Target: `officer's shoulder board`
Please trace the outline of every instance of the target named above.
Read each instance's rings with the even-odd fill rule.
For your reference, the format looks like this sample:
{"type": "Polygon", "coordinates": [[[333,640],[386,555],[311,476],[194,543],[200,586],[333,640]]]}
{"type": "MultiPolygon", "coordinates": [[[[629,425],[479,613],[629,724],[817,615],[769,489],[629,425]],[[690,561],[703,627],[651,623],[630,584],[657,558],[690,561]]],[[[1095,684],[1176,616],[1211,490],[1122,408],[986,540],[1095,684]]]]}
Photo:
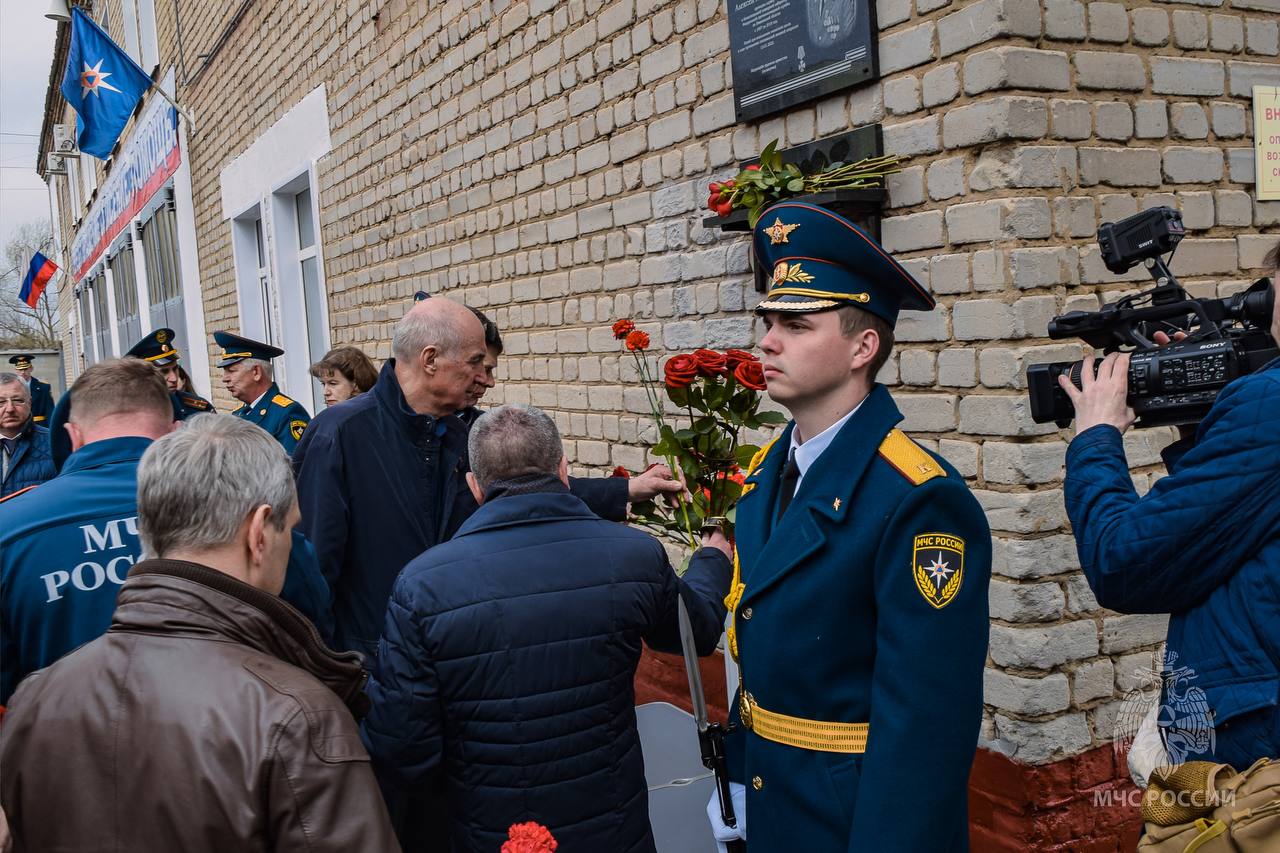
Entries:
{"type": "Polygon", "coordinates": [[[36,489],[39,484],[35,484],[16,491],[6,496],[0,498],[0,505],[30,491],[36,489]]]}
{"type": "Polygon", "coordinates": [[[273,404],[283,407],[288,407],[294,404],[293,400],[282,394],[277,394],[272,399],[273,404]]]}
{"type": "Polygon", "coordinates": [[[946,471],[922,448],[900,430],[895,428],[890,431],[880,445],[878,451],[879,455],[914,486],[918,486],[934,478],[947,476],[946,471]]]}
{"type": "Polygon", "coordinates": [[[781,436],[777,436],[761,447],[752,458],[744,475],[749,476],[763,464],[770,450],[781,436]]]}

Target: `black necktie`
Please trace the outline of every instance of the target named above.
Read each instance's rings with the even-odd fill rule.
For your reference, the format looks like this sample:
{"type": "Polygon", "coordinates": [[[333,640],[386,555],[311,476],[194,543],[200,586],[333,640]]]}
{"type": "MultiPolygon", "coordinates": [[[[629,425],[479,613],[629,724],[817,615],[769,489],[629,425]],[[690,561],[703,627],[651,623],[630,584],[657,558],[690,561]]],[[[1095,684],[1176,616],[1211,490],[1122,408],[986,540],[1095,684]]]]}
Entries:
{"type": "Polygon", "coordinates": [[[778,515],[779,520],[783,517],[795,493],[800,475],[800,470],[795,457],[796,453],[793,449],[789,454],[788,459],[781,476],[778,515]]]}

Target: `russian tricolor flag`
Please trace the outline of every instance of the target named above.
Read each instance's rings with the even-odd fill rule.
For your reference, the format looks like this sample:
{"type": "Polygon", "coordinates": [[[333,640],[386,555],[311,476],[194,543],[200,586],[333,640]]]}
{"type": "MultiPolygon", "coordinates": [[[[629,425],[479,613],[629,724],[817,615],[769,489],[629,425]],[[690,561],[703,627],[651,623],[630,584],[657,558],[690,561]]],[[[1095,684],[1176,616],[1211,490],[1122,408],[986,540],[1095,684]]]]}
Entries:
{"type": "Polygon", "coordinates": [[[37,251],[33,256],[18,297],[31,308],[35,308],[48,283],[58,269],[55,264],[37,251]]]}

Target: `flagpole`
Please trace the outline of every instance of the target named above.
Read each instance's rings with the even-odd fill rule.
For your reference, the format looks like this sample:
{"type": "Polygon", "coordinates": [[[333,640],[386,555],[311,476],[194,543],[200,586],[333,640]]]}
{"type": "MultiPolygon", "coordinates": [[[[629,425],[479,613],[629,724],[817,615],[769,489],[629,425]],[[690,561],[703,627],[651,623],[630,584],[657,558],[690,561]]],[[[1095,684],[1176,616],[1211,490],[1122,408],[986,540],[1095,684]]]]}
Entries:
{"type": "Polygon", "coordinates": [[[156,92],[174,107],[177,112],[186,120],[192,132],[194,133],[196,126],[193,118],[189,112],[184,108],[157,83],[153,83],[152,85],[156,92]]]}

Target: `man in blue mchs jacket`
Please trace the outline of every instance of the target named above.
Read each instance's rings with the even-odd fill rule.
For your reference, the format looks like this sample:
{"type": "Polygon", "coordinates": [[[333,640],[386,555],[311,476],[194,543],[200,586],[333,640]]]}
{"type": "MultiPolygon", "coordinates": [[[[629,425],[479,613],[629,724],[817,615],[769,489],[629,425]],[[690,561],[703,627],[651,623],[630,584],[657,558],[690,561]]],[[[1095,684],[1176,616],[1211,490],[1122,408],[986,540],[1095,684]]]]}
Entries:
{"type": "Polygon", "coordinates": [[[0,504],[0,657],[4,662],[0,676],[0,704],[6,702],[21,679],[104,632],[109,625],[118,590],[141,551],[136,526],[136,470],[143,453],[153,440],[173,430],[173,416],[169,393],[159,372],[146,362],[128,359],[105,361],[86,370],[69,391],[72,410],[67,426],[73,451],[59,476],[31,491],[13,496],[0,504]]]}
{"type": "MultiPolygon", "coordinates": [[[[51,424],[70,437],[68,458],[53,457],[61,473],[36,489],[0,500],[0,698],[4,705],[21,679],[107,631],[119,592],[132,565],[140,559],[141,547],[137,529],[137,467],[147,447],[175,427],[171,397],[160,371],[143,360],[129,358],[105,361],[86,370],[55,408],[51,424]]],[[[295,530],[282,597],[315,623],[326,643],[330,640],[328,593],[310,544],[295,530]]]]}
{"type": "MultiPolygon", "coordinates": [[[[1090,358],[1083,367],[1083,389],[1063,385],[1076,410],[1076,435],[1066,455],[1065,501],[1084,571],[1100,605],[1124,613],[1171,613],[1166,646],[1179,667],[1188,667],[1209,701],[1215,745],[1204,752],[1180,757],[1225,762],[1241,770],[1262,756],[1280,756],[1280,452],[1280,358],[1226,386],[1192,437],[1167,448],[1164,457],[1169,473],[1140,498],[1133,487],[1122,445],[1122,434],[1134,421],[1134,412],[1126,405],[1129,356],[1112,353],[1102,361],[1095,381],[1090,358]]],[[[1271,336],[1280,338],[1280,308],[1273,307],[1271,336]]],[[[1280,265],[1279,245],[1269,254],[1269,270],[1280,265]]]]}

